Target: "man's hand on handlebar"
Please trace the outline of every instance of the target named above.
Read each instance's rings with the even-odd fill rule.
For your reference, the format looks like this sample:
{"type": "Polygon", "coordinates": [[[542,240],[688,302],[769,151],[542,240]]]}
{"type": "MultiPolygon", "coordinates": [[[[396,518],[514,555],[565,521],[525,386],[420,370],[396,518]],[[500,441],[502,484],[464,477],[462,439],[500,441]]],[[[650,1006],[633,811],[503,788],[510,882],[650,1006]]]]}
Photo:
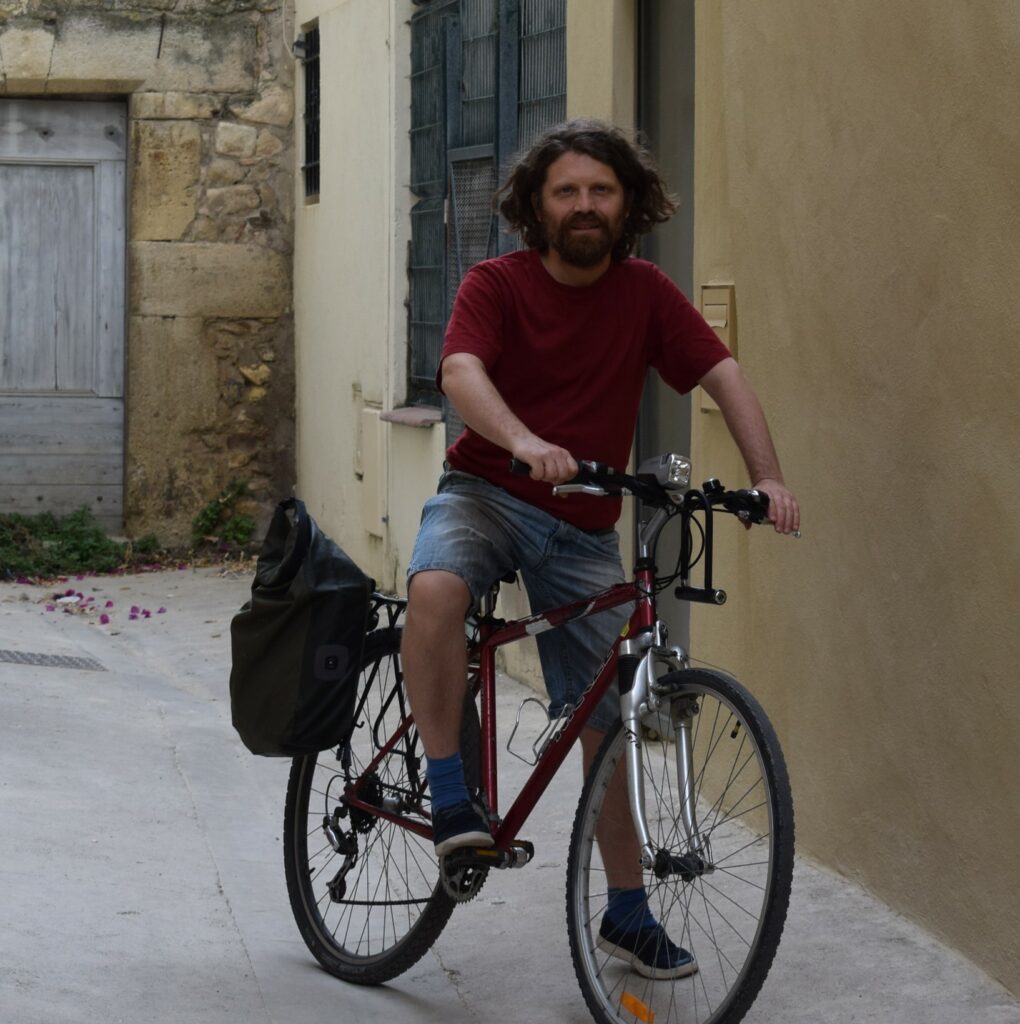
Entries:
{"type": "Polygon", "coordinates": [[[574,478],[578,472],[578,464],[571,454],[563,448],[553,445],[533,436],[515,444],[511,451],[513,457],[530,466],[531,471],[529,475],[531,479],[548,483],[554,485],[563,483],[574,478]]]}
{"type": "Polygon", "coordinates": [[[766,478],[755,483],[754,488],[767,494],[770,500],[768,514],[769,521],[773,523],[776,531],[783,534],[790,534],[799,531],[800,527],[799,505],[793,494],[781,481],[766,478]]]}

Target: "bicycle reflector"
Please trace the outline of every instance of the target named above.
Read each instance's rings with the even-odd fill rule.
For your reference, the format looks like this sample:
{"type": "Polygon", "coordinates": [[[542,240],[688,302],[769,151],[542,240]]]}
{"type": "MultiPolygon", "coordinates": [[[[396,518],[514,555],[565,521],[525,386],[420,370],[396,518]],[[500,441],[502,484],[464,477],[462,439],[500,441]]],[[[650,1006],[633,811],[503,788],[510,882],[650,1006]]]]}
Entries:
{"type": "Polygon", "coordinates": [[[674,453],[668,453],[652,457],[641,463],[637,473],[637,477],[651,477],[668,490],[686,490],[690,483],[692,464],[688,458],[674,453]]]}
{"type": "Polygon", "coordinates": [[[655,1012],[639,999],[628,992],[623,992],[620,998],[620,1007],[631,1014],[638,1020],[644,1022],[644,1024],[654,1024],[655,1016],[655,1012]]]}

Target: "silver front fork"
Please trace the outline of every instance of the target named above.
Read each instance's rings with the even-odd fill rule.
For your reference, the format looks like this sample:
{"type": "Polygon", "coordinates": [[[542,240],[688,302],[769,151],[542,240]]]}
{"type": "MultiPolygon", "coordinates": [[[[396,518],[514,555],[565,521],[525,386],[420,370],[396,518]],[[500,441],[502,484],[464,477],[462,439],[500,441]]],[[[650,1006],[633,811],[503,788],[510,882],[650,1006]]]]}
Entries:
{"type": "Polygon", "coordinates": [[[691,728],[692,718],[689,710],[684,710],[683,715],[673,720],[676,733],[676,756],[679,784],[682,791],[682,800],[681,813],[684,829],[690,848],[699,853],[706,853],[706,846],[699,834],[695,805],[696,793],[695,769],[693,763],[692,736],[691,728]]]}
{"type": "MultiPolygon", "coordinates": [[[[660,623],[656,626],[654,641],[649,638],[647,649],[638,665],[630,691],[621,695],[621,712],[627,740],[626,759],[628,798],[633,821],[641,850],[641,863],[645,869],[653,869],[657,852],[652,843],[646,817],[643,778],[642,718],[659,711],[661,701],[655,696],[653,687],[656,677],[656,667],[661,664],[672,670],[688,668],[687,654],[681,647],[666,647],[664,626],[660,623]]],[[[697,836],[697,826],[694,814],[694,787],[689,715],[686,720],[676,724],[678,780],[683,792],[683,822],[688,841],[694,844],[697,836]]]]}

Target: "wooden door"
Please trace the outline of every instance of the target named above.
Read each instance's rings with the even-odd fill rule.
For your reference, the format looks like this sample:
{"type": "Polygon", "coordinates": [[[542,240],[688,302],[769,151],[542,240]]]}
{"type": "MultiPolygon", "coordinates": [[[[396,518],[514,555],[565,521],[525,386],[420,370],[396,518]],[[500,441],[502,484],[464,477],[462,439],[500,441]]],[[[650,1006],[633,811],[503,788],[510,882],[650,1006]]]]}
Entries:
{"type": "Polygon", "coordinates": [[[124,291],[126,112],[120,103],[0,99],[0,512],[64,514],[86,505],[107,530],[118,532],[123,526],[124,420],[124,291]]]}

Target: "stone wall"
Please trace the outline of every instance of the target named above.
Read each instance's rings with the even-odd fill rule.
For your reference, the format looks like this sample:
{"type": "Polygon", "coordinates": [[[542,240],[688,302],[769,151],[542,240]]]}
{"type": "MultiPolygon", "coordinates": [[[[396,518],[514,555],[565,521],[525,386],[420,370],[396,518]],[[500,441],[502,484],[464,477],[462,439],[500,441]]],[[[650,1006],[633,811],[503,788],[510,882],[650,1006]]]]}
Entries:
{"type": "Polygon", "coordinates": [[[250,511],[263,522],[277,499],[292,492],[294,415],[292,277],[293,208],[293,61],[287,45],[294,31],[290,0],[0,0],[0,97],[125,97],[130,120],[126,409],[126,529],[135,536],[154,531],[163,542],[186,543],[193,515],[233,480],[248,482],[252,495],[250,511]]]}

